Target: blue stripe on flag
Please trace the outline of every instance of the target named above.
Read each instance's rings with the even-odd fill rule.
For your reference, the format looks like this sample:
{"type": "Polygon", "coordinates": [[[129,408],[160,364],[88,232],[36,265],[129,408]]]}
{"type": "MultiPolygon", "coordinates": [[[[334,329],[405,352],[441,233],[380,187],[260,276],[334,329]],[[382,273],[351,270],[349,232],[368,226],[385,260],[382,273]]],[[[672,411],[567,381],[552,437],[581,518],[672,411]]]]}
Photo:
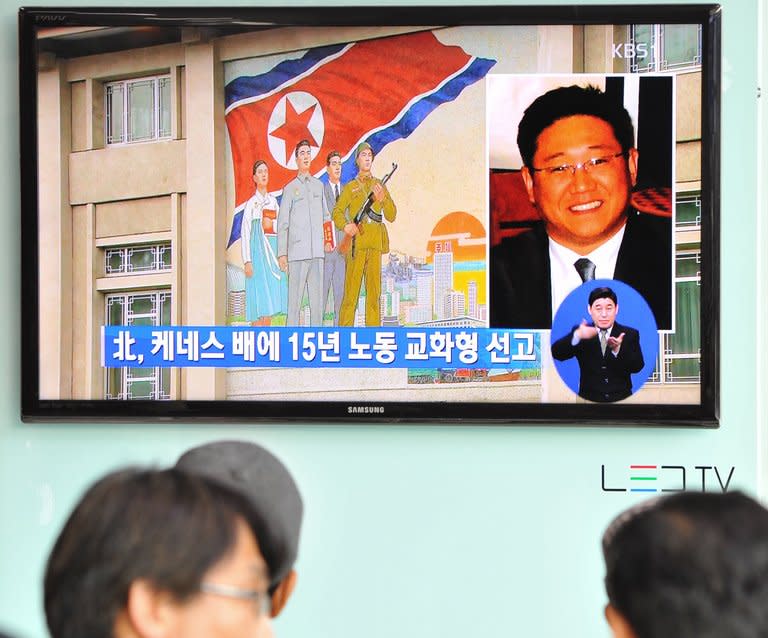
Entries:
{"type": "Polygon", "coordinates": [[[242,225],[243,211],[244,209],[241,207],[235,214],[233,218],[232,227],[230,237],[227,246],[228,249],[235,241],[240,238],[242,225]]]}
{"type": "Polygon", "coordinates": [[[254,76],[241,76],[228,83],[225,88],[225,108],[229,108],[234,103],[240,100],[256,97],[274,90],[286,82],[306,72],[325,58],[338,52],[345,48],[348,44],[340,44],[312,49],[299,59],[282,61],[268,72],[254,76]]]}

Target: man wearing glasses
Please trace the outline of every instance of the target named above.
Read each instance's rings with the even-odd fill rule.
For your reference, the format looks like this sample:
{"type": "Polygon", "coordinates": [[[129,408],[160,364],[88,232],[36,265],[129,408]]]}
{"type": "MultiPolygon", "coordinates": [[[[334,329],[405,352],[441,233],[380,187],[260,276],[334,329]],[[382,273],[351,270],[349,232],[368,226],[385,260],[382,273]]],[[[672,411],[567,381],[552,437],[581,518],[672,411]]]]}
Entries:
{"type": "Polygon", "coordinates": [[[517,142],[524,164],[521,173],[529,199],[542,218],[530,230],[502,241],[492,250],[490,274],[490,326],[550,329],[553,314],[570,291],[587,281],[595,279],[617,279],[635,288],[649,304],[660,329],[671,327],[672,262],[671,255],[671,226],[670,219],[639,213],[631,207],[630,196],[637,179],[639,155],[634,145],[634,129],[628,111],[596,87],[569,86],[557,88],[537,98],[526,110],[519,126],[517,142]]]}
{"type": "Polygon", "coordinates": [[[69,517],[52,550],[45,572],[44,595],[46,618],[52,638],[211,638],[268,638],[273,634],[269,619],[280,613],[296,583],[294,568],[303,504],[292,478],[281,462],[261,447],[246,442],[225,441],[200,446],[185,453],[174,468],[165,470],[136,468],[112,472],[90,487],[69,517]]]}

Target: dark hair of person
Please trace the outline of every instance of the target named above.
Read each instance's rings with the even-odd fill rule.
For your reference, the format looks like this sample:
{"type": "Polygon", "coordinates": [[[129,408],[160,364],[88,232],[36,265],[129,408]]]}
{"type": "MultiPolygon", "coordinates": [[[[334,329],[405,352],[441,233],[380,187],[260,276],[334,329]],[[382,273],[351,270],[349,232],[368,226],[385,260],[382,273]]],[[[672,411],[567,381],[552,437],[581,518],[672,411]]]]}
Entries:
{"type": "Polygon", "coordinates": [[[311,148],[310,142],[306,139],[302,139],[296,144],[295,149],[295,157],[298,157],[299,149],[302,147],[306,146],[311,148]]]}
{"type": "Polygon", "coordinates": [[[738,492],[720,493],[686,492],[668,496],[619,516],[604,534],[603,549],[606,568],[605,584],[610,604],[623,615],[639,638],[756,638],[768,635],[768,511],[750,498],[738,492]]]}
{"type": "Polygon", "coordinates": [[[614,135],[625,155],[634,145],[634,129],[631,118],[627,110],[598,88],[593,86],[584,87],[574,85],[551,90],[535,99],[525,111],[518,128],[517,144],[524,164],[529,168],[533,168],[533,157],[536,151],[539,136],[543,130],[558,120],[575,115],[590,115],[604,120],[612,127],[614,135]]]}
{"type": "Polygon", "coordinates": [[[591,307],[595,300],[600,299],[607,298],[612,300],[614,304],[618,304],[617,297],[615,293],[611,288],[607,287],[599,287],[592,290],[589,295],[588,300],[588,306],[591,307]]]}
{"type": "Polygon", "coordinates": [[[326,165],[330,165],[331,160],[335,157],[341,158],[341,154],[340,152],[336,150],[332,150],[332,151],[328,153],[326,163],[326,165]]]}
{"type": "Polygon", "coordinates": [[[257,539],[264,526],[242,496],[177,469],[160,470],[128,469],[109,474],[90,487],[72,512],[56,541],[47,563],[44,579],[44,604],[47,622],[52,638],[112,638],[115,619],[126,604],[131,583],[140,579],[146,580],[159,589],[168,592],[181,602],[197,593],[204,574],[225,555],[235,542],[236,517],[241,516],[249,523],[257,539]]]}
{"type": "Polygon", "coordinates": [[[252,174],[255,175],[256,171],[260,165],[266,165],[266,161],[262,159],[257,159],[254,163],[253,165],[252,174]]]}

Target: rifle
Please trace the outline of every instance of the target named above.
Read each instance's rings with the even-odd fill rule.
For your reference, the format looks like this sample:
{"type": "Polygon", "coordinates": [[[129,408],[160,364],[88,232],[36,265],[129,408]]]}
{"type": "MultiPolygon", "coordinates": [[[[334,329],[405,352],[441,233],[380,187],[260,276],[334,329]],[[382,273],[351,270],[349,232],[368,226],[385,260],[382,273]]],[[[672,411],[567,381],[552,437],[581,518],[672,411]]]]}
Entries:
{"type": "MultiPolygon", "coordinates": [[[[353,219],[359,230],[361,235],[363,232],[363,221],[366,216],[370,216],[375,221],[381,222],[382,217],[372,211],[372,206],[374,202],[374,193],[371,191],[353,219]]],[[[351,242],[352,250],[352,257],[354,257],[354,248],[355,246],[354,237],[345,234],[339,245],[338,250],[341,254],[345,254],[349,251],[351,242]]],[[[381,184],[384,186],[394,173],[398,167],[397,163],[392,163],[392,170],[381,179],[381,184]]]]}

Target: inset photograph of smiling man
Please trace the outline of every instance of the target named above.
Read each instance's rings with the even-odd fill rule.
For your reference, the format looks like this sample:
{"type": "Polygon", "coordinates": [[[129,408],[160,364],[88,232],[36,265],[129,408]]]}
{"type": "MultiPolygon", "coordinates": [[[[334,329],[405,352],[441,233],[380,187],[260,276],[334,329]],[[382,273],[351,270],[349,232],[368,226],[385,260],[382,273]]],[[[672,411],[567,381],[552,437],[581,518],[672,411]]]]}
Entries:
{"type": "Polygon", "coordinates": [[[674,140],[673,135],[673,76],[636,74],[615,76],[583,75],[553,76],[504,75],[488,77],[489,212],[491,233],[489,326],[551,330],[552,316],[569,293],[583,283],[597,279],[621,280],[640,293],[650,307],[659,330],[672,330],[674,140]]]}

